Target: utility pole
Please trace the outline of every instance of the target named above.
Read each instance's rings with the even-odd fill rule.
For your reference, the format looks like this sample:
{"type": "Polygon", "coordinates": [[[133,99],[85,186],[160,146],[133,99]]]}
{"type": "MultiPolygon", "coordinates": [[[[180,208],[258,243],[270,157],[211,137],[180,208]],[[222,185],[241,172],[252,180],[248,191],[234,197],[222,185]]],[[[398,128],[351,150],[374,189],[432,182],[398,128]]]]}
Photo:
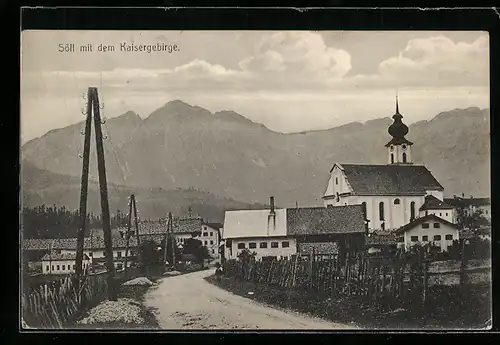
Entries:
{"type": "Polygon", "coordinates": [[[137,242],[137,247],[139,248],[140,243],[139,228],[138,222],[137,209],[135,195],[132,194],[131,196],[131,200],[132,202],[134,215],[135,227],[137,242]]]}
{"type": "Polygon", "coordinates": [[[92,92],[92,98],[94,117],[96,144],[98,171],[101,200],[101,205],[104,241],[106,256],[106,261],[108,272],[108,285],[109,301],[116,301],[117,298],[115,286],[115,270],[113,260],[112,238],[111,235],[110,216],[106,174],[103,142],[102,133],[99,101],[97,88],[91,88],[92,92]]]}
{"type": "Polygon", "coordinates": [[[164,240],[164,253],[163,264],[165,265],[167,261],[167,254],[168,236],[168,232],[170,225],[170,219],[168,219],[167,222],[166,226],[164,240]]]}
{"type": "Polygon", "coordinates": [[[127,224],[126,241],[125,260],[125,269],[124,267],[125,273],[125,277],[127,277],[128,254],[129,252],[129,242],[131,229],[132,217],[132,199],[133,195],[131,195],[129,201],[129,210],[127,224]]]}
{"type": "Polygon", "coordinates": [[[100,189],[102,218],[107,268],[108,272],[108,288],[109,300],[114,301],[117,299],[114,280],[115,272],[113,261],[113,256],[111,232],[109,207],[104,153],[99,102],[97,88],[89,87],[87,97],[87,106],[83,161],[81,193],[80,200],[80,220],[81,224],[77,238],[77,249],[76,266],[78,286],[79,287],[83,269],[82,265],[84,241],[84,233],[87,222],[87,213],[88,181],[89,167],[90,145],[92,114],[94,115],[94,122],[96,141],[96,148],[100,189]]]}
{"type": "Polygon", "coordinates": [[[80,281],[82,277],[82,267],[85,230],[87,222],[87,209],[88,187],[89,164],[91,131],[92,119],[92,98],[93,93],[92,88],[89,88],[87,95],[87,107],[85,129],[85,134],[83,156],[80,202],[79,214],[80,218],[80,227],[78,231],[77,238],[76,265],[75,274],[76,272],[76,291],[80,291],[80,281]]]}
{"type": "Polygon", "coordinates": [[[169,218],[168,222],[170,229],[171,242],[172,252],[172,264],[175,268],[176,261],[175,263],[175,245],[176,247],[175,240],[173,231],[173,225],[172,214],[173,213],[169,212],[169,218]]]}

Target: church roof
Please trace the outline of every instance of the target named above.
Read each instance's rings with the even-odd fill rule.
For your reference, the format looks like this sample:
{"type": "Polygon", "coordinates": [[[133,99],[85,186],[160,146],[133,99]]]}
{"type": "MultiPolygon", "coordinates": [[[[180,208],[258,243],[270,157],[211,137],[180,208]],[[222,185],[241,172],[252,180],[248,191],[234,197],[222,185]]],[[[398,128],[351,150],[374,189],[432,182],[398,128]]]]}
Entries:
{"type": "Polygon", "coordinates": [[[448,209],[453,209],[454,207],[449,205],[442,201],[432,195],[429,195],[425,197],[425,201],[423,205],[418,209],[422,211],[425,210],[448,209]]]}
{"type": "Polygon", "coordinates": [[[428,190],[437,190],[442,191],[444,189],[425,166],[419,165],[371,165],[349,164],[342,164],[341,167],[355,195],[425,195],[428,190]]]}

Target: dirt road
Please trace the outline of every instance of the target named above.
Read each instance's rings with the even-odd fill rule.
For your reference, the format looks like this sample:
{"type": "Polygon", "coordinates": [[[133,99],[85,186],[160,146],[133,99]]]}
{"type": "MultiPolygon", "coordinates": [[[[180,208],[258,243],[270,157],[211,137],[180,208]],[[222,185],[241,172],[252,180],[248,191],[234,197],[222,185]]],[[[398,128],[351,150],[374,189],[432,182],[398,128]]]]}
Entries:
{"type": "Polygon", "coordinates": [[[267,330],[302,329],[330,330],[335,329],[353,329],[353,326],[333,323],[292,312],[287,312],[268,307],[249,299],[232,294],[205,281],[204,277],[213,274],[213,269],[205,271],[197,272],[184,275],[166,278],[159,281],[159,285],[152,287],[146,296],[145,305],[156,309],[157,318],[161,328],[173,330],[186,329],[212,329],[216,330],[229,329],[256,329],[267,330]]]}

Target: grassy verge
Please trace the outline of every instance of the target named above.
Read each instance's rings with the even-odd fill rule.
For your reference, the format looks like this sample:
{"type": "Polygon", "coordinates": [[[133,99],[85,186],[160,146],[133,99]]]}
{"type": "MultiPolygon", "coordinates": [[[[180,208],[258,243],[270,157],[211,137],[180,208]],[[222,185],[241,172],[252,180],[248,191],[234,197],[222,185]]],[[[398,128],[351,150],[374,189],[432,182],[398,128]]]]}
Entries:
{"type": "Polygon", "coordinates": [[[223,276],[217,277],[213,275],[204,279],[214,285],[240,296],[252,299],[270,306],[291,310],[334,321],[367,329],[441,329],[482,328],[486,327],[485,323],[491,316],[491,296],[489,287],[480,287],[473,289],[466,295],[457,296],[455,292],[445,291],[433,291],[427,308],[407,308],[388,311],[382,311],[368,305],[361,299],[354,297],[334,297],[316,292],[310,293],[236,280],[223,276]]]}

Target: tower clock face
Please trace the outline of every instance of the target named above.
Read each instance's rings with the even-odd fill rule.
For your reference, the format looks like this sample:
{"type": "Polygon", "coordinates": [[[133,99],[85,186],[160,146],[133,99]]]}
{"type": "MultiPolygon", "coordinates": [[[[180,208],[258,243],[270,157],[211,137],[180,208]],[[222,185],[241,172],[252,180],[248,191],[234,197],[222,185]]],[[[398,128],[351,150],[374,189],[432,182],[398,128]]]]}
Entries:
{"type": "Polygon", "coordinates": [[[402,149],[405,150],[406,149],[406,145],[402,145],[402,149]]]}

